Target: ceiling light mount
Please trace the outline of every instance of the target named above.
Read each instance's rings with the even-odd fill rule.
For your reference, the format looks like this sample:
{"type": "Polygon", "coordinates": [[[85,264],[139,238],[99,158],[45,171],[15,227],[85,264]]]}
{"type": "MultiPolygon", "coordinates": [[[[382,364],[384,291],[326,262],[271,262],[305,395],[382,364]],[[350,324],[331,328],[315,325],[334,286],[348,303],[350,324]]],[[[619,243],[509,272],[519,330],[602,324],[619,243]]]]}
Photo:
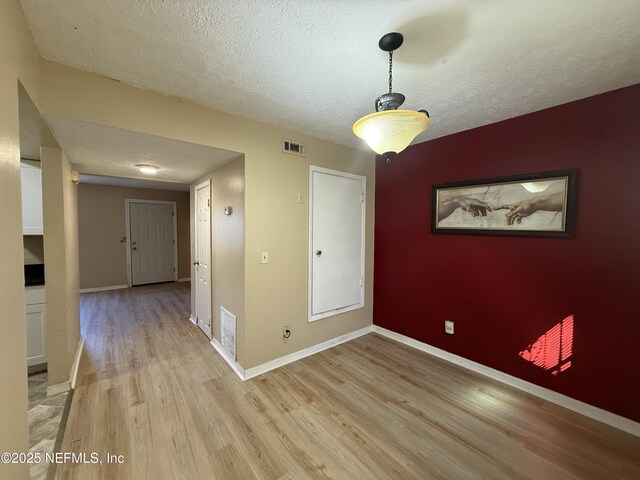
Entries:
{"type": "Polygon", "coordinates": [[[425,110],[414,111],[410,110],[398,110],[405,100],[405,95],[393,91],[392,85],[393,77],[393,52],[403,44],[403,34],[392,32],[383,36],[379,41],[378,45],[381,50],[389,52],[389,92],[379,96],[375,101],[375,107],[376,113],[365,116],[356,122],[353,126],[353,133],[365,140],[370,147],[377,153],[384,156],[388,163],[395,154],[405,149],[417,135],[426,129],[430,125],[429,113],[425,110]]]}
{"type": "Polygon", "coordinates": [[[398,49],[403,43],[404,38],[402,34],[397,32],[391,32],[382,36],[378,44],[379,48],[382,50],[390,53],[398,49]]]}
{"type": "Polygon", "coordinates": [[[405,96],[400,93],[394,93],[392,87],[393,74],[392,70],[393,66],[393,52],[401,46],[403,42],[403,35],[396,32],[392,32],[383,36],[378,43],[380,49],[389,53],[389,92],[379,96],[375,102],[375,106],[376,112],[392,110],[396,110],[405,102],[405,96]]]}

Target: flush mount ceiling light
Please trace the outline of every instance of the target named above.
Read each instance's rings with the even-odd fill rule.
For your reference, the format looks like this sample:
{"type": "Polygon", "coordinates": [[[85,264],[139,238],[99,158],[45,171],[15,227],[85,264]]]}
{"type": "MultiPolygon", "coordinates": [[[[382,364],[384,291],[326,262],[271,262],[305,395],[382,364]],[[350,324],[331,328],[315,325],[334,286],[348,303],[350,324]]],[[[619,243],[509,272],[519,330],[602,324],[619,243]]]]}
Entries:
{"type": "Polygon", "coordinates": [[[392,77],[393,51],[399,48],[403,42],[403,36],[399,33],[394,32],[384,35],[379,42],[379,49],[389,52],[389,92],[378,97],[375,102],[376,113],[370,114],[356,121],[353,127],[353,132],[367,143],[376,153],[384,156],[389,164],[393,156],[403,150],[422,132],[430,125],[430,119],[427,110],[399,110],[405,99],[404,95],[392,92],[392,77]]]}
{"type": "Polygon", "coordinates": [[[141,164],[136,165],[136,166],[142,173],[149,174],[156,174],[159,169],[158,167],[151,165],[141,164]]]}

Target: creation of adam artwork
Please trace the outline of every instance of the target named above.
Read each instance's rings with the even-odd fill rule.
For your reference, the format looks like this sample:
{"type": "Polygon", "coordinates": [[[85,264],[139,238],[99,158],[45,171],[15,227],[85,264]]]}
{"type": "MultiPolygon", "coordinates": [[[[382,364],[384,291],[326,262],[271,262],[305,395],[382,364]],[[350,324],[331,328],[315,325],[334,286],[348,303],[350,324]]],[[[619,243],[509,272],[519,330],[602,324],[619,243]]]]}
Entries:
{"type": "Polygon", "coordinates": [[[432,229],[433,233],[463,233],[507,235],[522,235],[537,234],[547,236],[569,236],[573,221],[574,198],[573,187],[576,172],[568,171],[561,175],[538,174],[453,184],[435,185],[433,189],[433,218],[432,229]]]}

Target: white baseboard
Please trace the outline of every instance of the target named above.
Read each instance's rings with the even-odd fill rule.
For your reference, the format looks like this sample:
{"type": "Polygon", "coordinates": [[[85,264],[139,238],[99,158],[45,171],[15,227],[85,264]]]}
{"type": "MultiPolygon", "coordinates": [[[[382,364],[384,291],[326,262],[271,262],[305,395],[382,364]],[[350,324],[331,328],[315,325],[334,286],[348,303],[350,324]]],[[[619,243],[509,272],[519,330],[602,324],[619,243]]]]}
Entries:
{"type": "Polygon", "coordinates": [[[97,287],[80,289],[80,293],[88,293],[104,291],[121,289],[128,288],[129,288],[129,286],[125,284],[121,284],[123,285],[116,285],[101,287],[97,287]]]}
{"type": "Polygon", "coordinates": [[[588,404],[546,388],[537,385],[486,366],[440,349],[406,336],[375,325],[372,328],[373,332],[417,349],[462,367],[493,379],[558,405],[636,436],[640,436],[640,423],[588,404]]]}
{"type": "Polygon", "coordinates": [[[257,366],[245,370],[244,375],[244,381],[263,374],[267,372],[312,355],[340,344],[370,333],[372,330],[371,325],[366,327],[346,334],[296,352],[284,356],[257,366]]]}
{"type": "Polygon", "coordinates": [[[246,380],[245,376],[245,372],[243,368],[235,361],[218,341],[214,338],[212,338],[210,343],[229,365],[239,377],[242,381],[246,380]]]}
{"type": "Polygon", "coordinates": [[[179,282],[189,282],[191,281],[191,277],[187,277],[185,278],[180,278],[176,281],[179,282]]]}
{"type": "Polygon", "coordinates": [[[80,361],[83,348],[84,344],[84,338],[80,337],[77,348],[73,363],[71,368],[70,377],[70,386],[73,390],[75,387],[79,366],[80,361]]]}
{"type": "Polygon", "coordinates": [[[372,332],[372,327],[369,326],[329,340],[313,346],[284,356],[257,366],[245,370],[236,362],[230,357],[228,353],[214,337],[211,341],[211,344],[231,367],[241,380],[245,381],[291,363],[340,344],[372,332]]]}
{"type": "Polygon", "coordinates": [[[192,313],[189,318],[190,321],[195,325],[197,325],[197,320],[196,318],[192,313]]]}

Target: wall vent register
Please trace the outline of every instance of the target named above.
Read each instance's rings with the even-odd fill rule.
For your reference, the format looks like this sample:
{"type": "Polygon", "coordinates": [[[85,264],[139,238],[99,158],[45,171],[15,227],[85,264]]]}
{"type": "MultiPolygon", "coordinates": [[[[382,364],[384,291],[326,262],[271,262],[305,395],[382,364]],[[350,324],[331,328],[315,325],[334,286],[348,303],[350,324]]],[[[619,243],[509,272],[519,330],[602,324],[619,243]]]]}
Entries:
{"type": "Polygon", "coordinates": [[[223,347],[230,355],[235,362],[237,360],[236,355],[236,330],[237,318],[223,307],[220,307],[221,325],[221,343],[223,347]]]}
{"type": "Polygon", "coordinates": [[[287,139],[283,139],[283,143],[282,152],[288,153],[300,156],[306,156],[305,149],[304,145],[291,141],[287,139]]]}

